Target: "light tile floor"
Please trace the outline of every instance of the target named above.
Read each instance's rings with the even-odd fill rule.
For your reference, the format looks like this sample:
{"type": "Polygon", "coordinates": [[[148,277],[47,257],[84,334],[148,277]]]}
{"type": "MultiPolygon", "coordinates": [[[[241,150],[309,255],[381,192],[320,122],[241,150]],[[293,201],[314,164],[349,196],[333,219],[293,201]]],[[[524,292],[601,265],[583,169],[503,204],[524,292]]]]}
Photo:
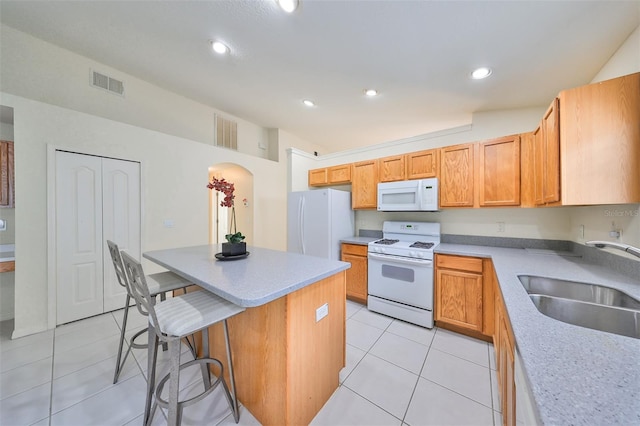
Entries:
{"type": "MultiPolygon", "coordinates": [[[[436,328],[430,330],[370,312],[361,305],[347,301],[347,365],[340,375],[340,387],[312,421],[312,425],[500,425],[493,347],[487,343],[436,328]]],[[[12,321],[0,322],[0,426],[37,425],[85,426],[90,425],[141,425],[143,412],[146,368],[146,350],[134,350],[127,361],[117,385],[111,384],[123,311],[117,311],[59,327],[53,330],[11,341],[12,321]]],[[[234,425],[234,420],[223,396],[219,395],[206,398],[184,410],[183,425],[234,425]]],[[[181,396],[196,393],[202,387],[197,366],[181,372],[181,396]]],[[[131,336],[146,325],[146,319],[132,309],[126,335],[131,336]]],[[[240,425],[258,425],[257,420],[241,406],[240,425]]],[[[159,351],[158,376],[167,373],[166,354],[159,351]]],[[[154,417],[154,424],[160,425],[166,423],[165,412],[158,410],[154,417]]],[[[183,360],[191,356],[185,346],[183,360]]]]}

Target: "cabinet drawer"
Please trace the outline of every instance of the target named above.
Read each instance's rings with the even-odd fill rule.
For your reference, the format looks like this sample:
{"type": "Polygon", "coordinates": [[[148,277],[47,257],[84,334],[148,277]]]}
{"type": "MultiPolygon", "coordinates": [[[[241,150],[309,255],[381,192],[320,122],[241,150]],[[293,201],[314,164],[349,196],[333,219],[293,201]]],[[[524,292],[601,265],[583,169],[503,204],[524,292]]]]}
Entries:
{"type": "Polygon", "coordinates": [[[479,273],[483,273],[483,263],[481,258],[468,257],[447,255],[442,255],[438,254],[436,257],[436,266],[439,268],[446,268],[479,273]]]}
{"type": "Polygon", "coordinates": [[[342,253],[345,254],[349,254],[358,256],[362,256],[366,257],[367,255],[368,246],[366,245],[362,245],[343,243],[342,246],[342,253]]]}

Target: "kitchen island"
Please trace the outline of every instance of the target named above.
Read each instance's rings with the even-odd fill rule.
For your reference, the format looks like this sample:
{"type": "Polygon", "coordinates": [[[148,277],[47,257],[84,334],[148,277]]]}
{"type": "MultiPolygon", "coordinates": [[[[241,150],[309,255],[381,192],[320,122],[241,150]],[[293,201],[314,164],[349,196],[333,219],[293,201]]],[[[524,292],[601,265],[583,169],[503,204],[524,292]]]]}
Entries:
{"type": "MultiPolygon", "coordinates": [[[[204,289],[247,309],[229,320],[229,327],[238,399],[264,425],[289,425],[308,424],[337,388],[339,384],[339,372],[345,364],[345,270],[351,267],[349,263],[261,248],[248,246],[249,257],[243,259],[227,261],[216,260],[215,254],[221,252],[221,245],[206,245],[145,252],[144,257],[178,274],[204,289]]],[[[226,363],[221,325],[217,324],[210,331],[212,356],[226,363]]]]}

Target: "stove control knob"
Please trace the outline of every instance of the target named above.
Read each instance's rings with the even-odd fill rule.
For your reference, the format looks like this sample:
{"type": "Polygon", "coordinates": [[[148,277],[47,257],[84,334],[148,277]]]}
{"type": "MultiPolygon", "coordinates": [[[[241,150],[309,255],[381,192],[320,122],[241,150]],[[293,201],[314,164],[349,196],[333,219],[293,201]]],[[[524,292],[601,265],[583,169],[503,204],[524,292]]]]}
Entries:
{"type": "Polygon", "coordinates": [[[415,258],[417,255],[418,254],[414,251],[410,251],[409,253],[409,257],[415,258]]]}
{"type": "Polygon", "coordinates": [[[418,254],[418,258],[422,258],[420,259],[424,258],[424,253],[420,252],[418,254]]]}

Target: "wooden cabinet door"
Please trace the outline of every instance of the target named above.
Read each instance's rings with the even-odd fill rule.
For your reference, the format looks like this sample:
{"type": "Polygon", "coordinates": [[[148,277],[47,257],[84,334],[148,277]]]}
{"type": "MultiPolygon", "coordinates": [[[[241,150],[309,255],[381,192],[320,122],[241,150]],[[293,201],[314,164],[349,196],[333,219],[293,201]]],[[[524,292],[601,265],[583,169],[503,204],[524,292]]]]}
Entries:
{"type": "Polygon", "coordinates": [[[351,263],[351,268],[346,270],[346,295],[349,299],[366,304],[368,292],[368,275],[367,252],[367,246],[363,246],[348,244],[342,244],[342,253],[341,260],[347,262],[351,263]]]}
{"type": "Polygon", "coordinates": [[[516,426],[515,405],[515,395],[516,391],[515,384],[514,347],[509,335],[506,317],[503,314],[501,324],[501,340],[500,345],[501,359],[501,376],[500,391],[503,419],[504,426],[516,426]]]}
{"type": "Polygon", "coordinates": [[[328,168],[328,172],[327,172],[329,184],[346,184],[351,182],[351,164],[345,164],[343,165],[333,166],[328,168]]]}
{"type": "Polygon", "coordinates": [[[405,180],[406,178],[405,159],[405,155],[399,155],[397,156],[393,156],[380,159],[380,182],[385,182],[405,180]]]}
{"type": "Polygon", "coordinates": [[[560,124],[562,205],[620,204],[640,203],[640,101],[640,72],[626,76],[560,92],[560,124]]]}
{"type": "Polygon", "coordinates": [[[410,153],[406,155],[406,178],[409,180],[437,177],[438,165],[438,150],[432,149],[433,150],[428,150],[410,153]]]}
{"type": "Polygon", "coordinates": [[[533,170],[534,176],[534,204],[538,206],[545,204],[544,200],[545,160],[545,146],[542,122],[533,133],[534,161],[534,166],[533,170]]]}
{"type": "Polygon", "coordinates": [[[352,209],[377,209],[377,195],[378,173],[378,160],[369,160],[353,164],[352,175],[352,209]]]}
{"type": "Polygon", "coordinates": [[[440,149],[440,207],[474,207],[474,144],[461,144],[440,149]]]}
{"type": "Polygon", "coordinates": [[[520,205],[520,135],[514,135],[485,142],[479,144],[479,162],[478,166],[479,178],[479,198],[480,206],[515,206],[520,205]]]}
{"type": "Polygon", "coordinates": [[[541,124],[544,142],[544,179],[542,196],[545,203],[554,203],[560,201],[560,145],[558,100],[556,97],[544,116],[541,124]]]}
{"type": "Polygon", "coordinates": [[[308,186],[323,186],[328,184],[328,168],[321,168],[319,169],[313,169],[308,171],[308,186]]]}
{"type": "Polygon", "coordinates": [[[515,373],[515,348],[513,335],[511,327],[498,284],[496,279],[495,286],[495,328],[494,343],[496,355],[496,362],[498,385],[502,411],[503,425],[515,426],[516,422],[516,396],[515,373]]]}
{"type": "Polygon", "coordinates": [[[475,331],[482,332],[482,275],[478,274],[461,271],[444,269],[437,269],[436,274],[436,292],[437,296],[436,305],[436,313],[435,317],[436,321],[440,321],[475,331]]]}
{"type": "Polygon", "coordinates": [[[535,206],[535,173],[534,169],[535,165],[535,139],[534,132],[520,134],[521,147],[520,162],[521,169],[520,174],[521,187],[520,192],[521,193],[520,204],[521,207],[531,207],[535,206]]]}
{"type": "Polygon", "coordinates": [[[14,198],[15,194],[14,189],[14,143],[10,141],[0,141],[0,207],[13,208],[14,206],[14,198]]]}

